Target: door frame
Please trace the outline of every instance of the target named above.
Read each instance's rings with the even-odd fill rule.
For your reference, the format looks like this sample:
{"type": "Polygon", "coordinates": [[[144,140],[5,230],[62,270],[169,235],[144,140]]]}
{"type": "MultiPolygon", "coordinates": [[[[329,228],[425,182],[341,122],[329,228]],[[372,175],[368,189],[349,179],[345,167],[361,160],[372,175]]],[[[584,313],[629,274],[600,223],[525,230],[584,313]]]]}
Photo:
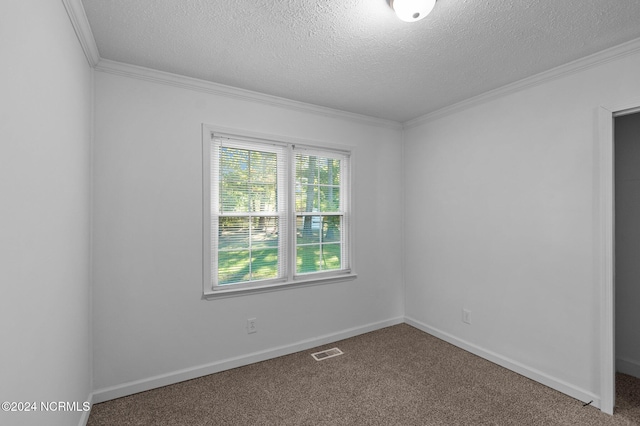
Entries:
{"type": "Polygon", "coordinates": [[[598,170],[599,174],[598,185],[598,207],[597,212],[599,216],[597,233],[600,259],[599,264],[599,276],[601,291],[600,305],[601,325],[601,338],[600,345],[601,351],[600,374],[600,410],[608,414],[613,414],[615,402],[615,252],[615,212],[614,151],[615,147],[614,132],[614,118],[640,112],[640,99],[626,104],[611,106],[599,106],[598,111],[598,170]]]}

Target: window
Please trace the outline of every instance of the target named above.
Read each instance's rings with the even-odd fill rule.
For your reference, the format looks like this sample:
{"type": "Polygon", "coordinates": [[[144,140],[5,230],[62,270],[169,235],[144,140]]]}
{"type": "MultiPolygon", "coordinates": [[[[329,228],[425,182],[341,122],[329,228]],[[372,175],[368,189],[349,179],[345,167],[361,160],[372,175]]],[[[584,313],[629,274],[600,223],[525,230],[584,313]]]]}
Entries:
{"type": "Polygon", "coordinates": [[[350,152],[317,147],[290,142],[275,142],[270,140],[219,133],[205,127],[203,147],[204,161],[204,296],[265,290],[293,285],[324,282],[356,276],[351,272],[349,234],[349,190],[350,152]]]}

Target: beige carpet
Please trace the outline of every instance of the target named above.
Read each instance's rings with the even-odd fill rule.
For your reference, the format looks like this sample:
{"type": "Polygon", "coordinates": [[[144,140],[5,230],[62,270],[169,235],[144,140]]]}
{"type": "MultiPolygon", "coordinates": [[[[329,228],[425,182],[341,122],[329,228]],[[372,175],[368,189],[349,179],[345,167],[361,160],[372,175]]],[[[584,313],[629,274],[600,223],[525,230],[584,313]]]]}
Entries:
{"type": "Polygon", "coordinates": [[[105,425],[629,425],[640,424],[640,380],[622,374],[617,377],[617,402],[614,416],[605,415],[597,409],[478,357],[405,324],[401,324],[314,349],[219,373],[99,404],[93,406],[88,426],[105,425]],[[345,355],[315,362],[310,353],[338,346],[345,355]]]}

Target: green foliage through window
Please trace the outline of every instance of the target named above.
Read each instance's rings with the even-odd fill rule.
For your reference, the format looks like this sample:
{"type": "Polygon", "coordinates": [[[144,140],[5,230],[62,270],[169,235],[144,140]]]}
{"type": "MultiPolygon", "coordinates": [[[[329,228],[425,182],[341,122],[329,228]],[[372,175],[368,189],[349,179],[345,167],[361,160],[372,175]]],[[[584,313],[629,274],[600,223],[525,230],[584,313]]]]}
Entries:
{"type": "Polygon", "coordinates": [[[210,269],[213,287],[224,287],[261,281],[272,281],[292,282],[296,276],[331,271],[349,271],[346,231],[347,221],[346,211],[347,187],[345,183],[349,157],[347,153],[320,150],[284,144],[220,137],[212,137],[209,166],[211,199],[206,201],[210,207],[210,245],[207,250],[211,255],[210,269]]]}
{"type": "Polygon", "coordinates": [[[220,214],[218,226],[218,283],[222,285],[250,281],[275,278],[279,276],[278,265],[278,227],[278,217],[273,215],[265,215],[265,213],[278,213],[277,164],[277,153],[221,146],[219,152],[219,190],[220,198],[219,202],[220,214]],[[243,216],[234,216],[233,213],[243,213],[243,216]]]}
{"type": "Polygon", "coordinates": [[[341,213],[340,194],[341,171],[340,160],[312,155],[297,154],[295,158],[295,206],[297,214],[296,223],[296,272],[300,274],[330,270],[342,269],[341,252],[342,214],[330,215],[330,213],[341,213]]]}

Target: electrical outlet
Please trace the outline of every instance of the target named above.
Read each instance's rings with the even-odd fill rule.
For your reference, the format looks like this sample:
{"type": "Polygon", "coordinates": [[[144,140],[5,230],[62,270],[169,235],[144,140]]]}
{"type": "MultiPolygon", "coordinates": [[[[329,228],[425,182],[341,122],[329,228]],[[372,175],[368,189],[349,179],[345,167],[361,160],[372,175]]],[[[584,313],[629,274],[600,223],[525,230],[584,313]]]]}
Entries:
{"type": "Polygon", "coordinates": [[[470,317],[471,313],[470,310],[463,308],[462,311],[462,321],[467,324],[471,324],[471,320],[470,317]]]}
{"type": "Polygon", "coordinates": [[[255,318],[251,318],[247,319],[247,333],[249,334],[256,333],[257,331],[257,319],[255,318]]]}

